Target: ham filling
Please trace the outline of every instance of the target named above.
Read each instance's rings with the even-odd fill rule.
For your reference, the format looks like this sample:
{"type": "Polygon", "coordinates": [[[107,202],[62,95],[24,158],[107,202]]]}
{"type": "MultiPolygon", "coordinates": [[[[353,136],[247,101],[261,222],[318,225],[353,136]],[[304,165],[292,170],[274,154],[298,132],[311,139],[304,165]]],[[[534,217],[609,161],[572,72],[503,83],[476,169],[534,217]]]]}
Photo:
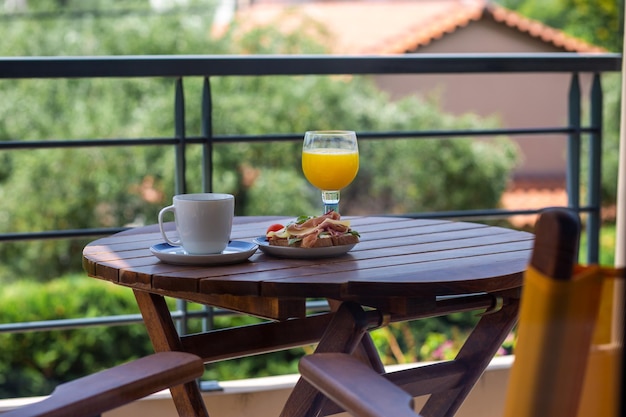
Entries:
{"type": "Polygon", "coordinates": [[[339,220],[340,216],[335,212],[330,212],[322,216],[312,218],[300,224],[291,224],[287,226],[287,231],[292,238],[301,238],[301,247],[306,248],[314,247],[316,241],[323,236],[339,236],[344,234],[350,230],[349,226],[339,220]]]}

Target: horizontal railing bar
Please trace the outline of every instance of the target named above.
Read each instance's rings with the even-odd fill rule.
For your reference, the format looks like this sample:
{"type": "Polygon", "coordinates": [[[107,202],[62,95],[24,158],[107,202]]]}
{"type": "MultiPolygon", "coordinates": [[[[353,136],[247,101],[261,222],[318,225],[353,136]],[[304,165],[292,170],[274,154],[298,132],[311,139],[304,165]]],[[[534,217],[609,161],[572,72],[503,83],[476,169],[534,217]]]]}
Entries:
{"type": "Polygon", "coordinates": [[[49,140],[27,141],[0,141],[0,150],[7,149],[26,149],[39,148],[43,149],[52,148],[68,148],[91,147],[128,146],[163,145],[170,145],[178,143],[178,138],[144,138],[122,139],[92,139],[70,140],[49,140]]]}
{"type": "MultiPolygon", "coordinates": [[[[124,325],[144,322],[141,314],[128,314],[122,315],[84,318],[74,319],[64,319],[16,323],[0,324],[0,334],[5,333],[24,333],[38,331],[69,330],[80,328],[108,325],[124,325]]],[[[179,310],[169,312],[174,320],[179,320],[183,318],[203,318],[207,316],[207,312],[199,310],[189,311],[184,312],[179,310]]],[[[324,300],[311,300],[306,303],[306,311],[313,312],[328,311],[328,303],[324,300]]],[[[239,313],[224,309],[214,308],[209,315],[217,316],[239,315],[239,313]]]]}
{"type": "Polygon", "coordinates": [[[28,322],[4,324],[0,324],[0,333],[24,333],[38,331],[67,330],[83,327],[106,325],[122,325],[142,322],[142,316],[139,314],[123,315],[75,319],[65,319],[41,321],[28,322]]]}
{"type": "MultiPolygon", "coordinates": [[[[70,330],[79,328],[100,326],[107,325],[123,325],[143,322],[142,314],[130,314],[126,315],[121,315],[71,319],[64,319],[5,324],[0,324],[0,333],[23,333],[37,331],[70,330]]],[[[189,311],[185,312],[178,310],[170,312],[173,319],[178,320],[186,316],[195,318],[207,316],[207,313],[202,311],[189,311]]],[[[210,315],[234,315],[238,314],[227,310],[215,309],[210,315]]]]}
{"type": "Polygon", "coordinates": [[[160,55],[138,56],[42,57],[0,57],[0,79],[30,78],[173,77],[196,76],[255,76],[274,75],[405,74],[512,73],[561,73],[621,71],[621,55],[612,53],[595,54],[560,53],[517,53],[411,54],[387,56],[297,55],[188,55],[166,56],[160,55]]]}
{"type": "MultiPolygon", "coordinates": [[[[570,134],[577,133],[583,134],[596,132],[597,128],[587,127],[545,127],[543,128],[510,128],[486,129],[433,130],[406,131],[368,132],[357,132],[359,140],[374,139],[422,138],[441,137],[489,136],[508,135],[570,134]]],[[[302,134],[295,135],[291,134],[284,135],[257,135],[253,136],[247,135],[215,135],[212,139],[214,143],[225,142],[251,142],[284,141],[302,140],[302,134]]],[[[200,137],[189,137],[185,139],[189,143],[203,143],[207,139],[200,137]]]]}
{"type": "MultiPolygon", "coordinates": [[[[359,132],[359,139],[412,138],[447,137],[480,136],[515,135],[521,135],[591,133],[595,132],[597,128],[587,127],[546,127],[544,128],[505,128],[499,129],[455,130],[400,131],[384,132],[359,132]]],[[[140,146],[159,145],[171,145],[178,144],[181,140],[173,138],[97,139],[67,140],[15,141],[0,141],[0,150],[15,149],[71,148],[92,147],[140,146]]],[[[216,143],[223,142],[261,142],[298,141],[302,140],[302,134],[273,134],[271,135],[216,135],[210,140],[216,143]]],[[[207,142],[208,138],[200,136],[190,136],[185,138],[186,144],[202,144],[207,142]]]]}
{"type": "MultiPolygon", "coordinates": [[[[432,212],[409,213],[398,215],[397,213],[395,216],[407,217],[411,218],[434,219],[449,219],[494,218],[509,217],[517,215],[530,215],[539,214],[545,207],[536,209],[518,210],[493,209],[467,210],[432,212]]],[[[577,212],[591,212],[596,210],[599,208],[592,206],[582,206],[577,208],[577,212]]],[[[393,214],[386,215],[384,214],[381,216],[394,216],[393,214]]]]}
{"type": "Polygon", "coordinates": [[[392,131],[377,133],[359,132],[359,139],[395,138],[404,137],[409,138],[454,136],[458,137],[469,136],[484,136],[507,135],[547,134],[556,134],[587,133],[595,132],[597,129],[589,127],[547,127],[543,128],[510,128],[488,129],[471,129],[445,130],[399,131],[392,131]]]}
{"type": "Polygon", "coordinates": [[[116,228],[103,228],[81,229],[52,230],[48,231],[38,232],[10,233],[4,233],[0,234],[0,241],[13,241],[36,240],[68,238],[89,237],[96,236],[109,235],[127,230],[131,227],[118,227],[116,228]]]}

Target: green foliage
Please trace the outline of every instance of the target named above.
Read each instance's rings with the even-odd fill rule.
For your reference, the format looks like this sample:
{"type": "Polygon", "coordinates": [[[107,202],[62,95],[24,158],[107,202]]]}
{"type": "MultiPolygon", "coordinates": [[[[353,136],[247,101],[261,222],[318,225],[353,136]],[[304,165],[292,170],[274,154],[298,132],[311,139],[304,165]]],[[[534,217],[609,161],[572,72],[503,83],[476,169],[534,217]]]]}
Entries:
{"type": "MultiPolygon", "coordinates": [[[[296,348],[253,356],[211,363],[206,365],[202,380],[235,380],[248,378],[297,373],[298,360],[303,354],[312,352],[312,346],[306,346],[301,348],[296,348]]],[[[219,315],[214,317],[212,327],[216,330],[254,325],[264,321],[250,316],[234,315],[219,315]]],[[[202,331],[202,320],[189,320],[188,334],[194,334],[202,331]]],[[[199,305],[189,303],[189,312],[203,307],[199,305]]]]}
{"type": "Polygon", "coordinates": [[[621,52],[623,40],[620,19],[623,5],[620,2],[612,0],[566,0],[563,5],[566,18],[563,28],[566,32],[583,39],[593,44],[601,46],[613,52],[621,52]]]}
{"type": "Polygon", "coordinates": [[[385,365],[449,359],[454,357],[472,329],[478,321],[476,313],[455,313],[447,316],[437,317],[426,320],[418,320],[410,322],[397,323],[372,331],[371,334],[375,344],[380,353],[385,365]]]}
{"type": "MultiPolygon", "coordinates": [[[[378,142],[364,144],[362,153],[363,167],[355,184],[348,189],[349,203],[354,201],[354,207],[362,203],[370,212],[384,212],[399,213],[497,207],[501,195],[509,180],[509,174],[516,162],[516,151],[511,142],[501,139],[485,142],[462,139],[450,139],[445,141],[437,140],[400,140],[384,145],[378,142]],[[367,204],[367,199],[371,199],[372,195],[386,197],[367,204]],[[444,190],[456,190],[452,193],[442,192],[444,190]]],[[[457,128],[477,126],[476,122],[464,124],[467,120],[457,120],[441,123],[438,128],[457,128]]],[[[482,126],[488,124],[482,121],[482,126]]]]}
{"type": "Polygon", "coordinates": [[[530,18],[538,20],[550,26],[564,31],[572,36],[580,38],[592,44],[603,47],[612,52],[622,52],[622,33],[623,28],[620,22],[622,11],[623,3],[615,0],[498,0],[502,5],[517,11],[530,18]]]}
{"type": "MultiPolygon", "coordinates": [[[[609,224],[605,224],[601,227],[600,236],[599,258],[598,263],[605,266],[613,266],[615,262],[616,232],[616,226],[614,222],[609,224]]],[[[579,258],[579,262],[584,264],[587,263],[587,235],[584,229],[581,235],[581,240],[579,258]]]]}
{"type": "Polygon", "coordinates": [[[608,74],[603,77],[602,84],[604,101],[603,124],[602,163],[602,201],[608,205],[617,203],[617,185],[618,179],[620,131],[621,105],[621,89],[622,87],[621,74],[608,74]]]}
{"type": "MultiPolygon", "coordinates": [[[[59,384],[152,353],[153,349],[143,324],[110,327],[105,325],[74,330],[63,330],[0,334],[0,349],[2,356],[0,363],[0,398],[47,395],[59,384]]],[[[74,275],[53,280],[44,284],[32,282],[17,282],[4,286],[0,298],[0,323],[13,323],[82,318],[95,318],[108,316],[139,313],[135,299],[129,289],[79,275],[74,275]]],[[[264,376],[297,372],[297,361],[306,350],[292,349],[286,351],[217,363],[208,366],[203,379],[233,380],[256,376],[264,376]]],[[[249,325],[261,321],[254,318],[242,316],[222,316],[215,320],[215,329],[249,325]]],[[[190,322],[189,333],[200,332],[201,324],[198,320],[190,322]]],[[[174,300],[168,300],[170,308],[174,309],[174,300]]],[[[200,308],[192,303],[190,310],[200,308]]]]}
{"type": "MultiPolygon", "coordinates": [[[[117,364],[124,360],[145,356],[153,351],[143,324],[111,327],[100,326],[76,330],[65,330],[8,334],[0,334],[0,349],[3,359],[0,363],[0,398],[49,394],[56,385],[117,364]]],[[[0,323],[13,323],[87,317],[91,318],[119,314],[137,314],[138,310],[132,292],[124,288],[96,281],[83,275],[56,280],[46,284],[31,282],[19,282],[4,286],[0,296],[0,323]]]]}

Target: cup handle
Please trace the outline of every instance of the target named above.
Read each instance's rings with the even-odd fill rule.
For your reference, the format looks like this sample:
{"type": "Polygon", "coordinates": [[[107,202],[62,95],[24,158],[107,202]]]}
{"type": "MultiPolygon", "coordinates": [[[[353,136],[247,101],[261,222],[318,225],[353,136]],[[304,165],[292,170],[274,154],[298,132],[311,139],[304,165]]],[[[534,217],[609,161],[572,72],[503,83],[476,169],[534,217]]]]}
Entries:
{"type": "Polygon", "coordinates": [[[159,214],[158,215],[158,220],[160,231],[162,235],[162,236],[167,243],[173,246],[181,246],[181,244],[180,240],[178,240],[174,241],[168,238],[165,232],[163,225],[163,218],[165,213],[170,211],[175,214],[175,210],[173,205],[170,205],[160,210],[159,214]]]}

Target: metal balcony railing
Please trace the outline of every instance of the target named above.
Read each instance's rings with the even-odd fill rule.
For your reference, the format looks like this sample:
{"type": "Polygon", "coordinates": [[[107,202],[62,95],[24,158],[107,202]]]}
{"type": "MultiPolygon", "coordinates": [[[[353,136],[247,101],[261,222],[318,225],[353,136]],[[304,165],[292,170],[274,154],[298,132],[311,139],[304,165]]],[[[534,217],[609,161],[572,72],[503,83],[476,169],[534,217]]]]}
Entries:
{"type": "MultiPolygon", "coordinates": [[[[549,54],[417,54],[393,56],[114,56],[90,57],[36,57],[0,58],[0,79],[107,78],[155,77],[172,79],[175,84],[173,102],[175,117],[172,136],[163,138],[134,138],[28,141],[17,140],[0,142],[0,153],[24,149],[145,146],[150,145],[174,146],[176,157],[176,176],[175,193],[184,193],[187,189],[185,150],[190,145],[203,146],[202,187],[205,192],[213,190],[213,145],[218,143],[300,141],[303,133],[259,135],[215,135],[212,128],[213,117],[211,79],[216,76],[281,76],[409,74],[570,73],[571,81],[568,95],[569,119],[566,125],[460,131],[420,131],[358,132],[360,140],[387,138],[415,138],[432,137],[560,134],[568,136],[567,181],[568,206],[587,216],[588,262],[597,262],[599,249],[603,93],[601,86],[602,73],[621,71],[621,56],[616,54],[593,54],[553,53],[549,54]],[[188,136],[185,121],[185,100],[182,83],[188,77],[202,77],[204,81],[202,101],[202,127],[200,136],[188,136]],[[587,200],[583,202],[580,195],[581,165],[581,140],[584,136],[589,138],[589,163],[587,200]],[[589,103],[590,119],[586,124],[581,119],[582,96],[579,79],[579,73],[592,73],[593,79],[589,103]]],[[[139,315],[0,325],[0,332],[40,331],[89,325],[114,325],[142,321],[139,315]]],[[[107,235],[123,229],[119,228],[41,231],[23,233],[0,233],[0,242],[107,235]]],[[[406,213],[407,216],[430,218],[483,218],[537,213],[537,210],[501,210],[495,209],[429,213],[406,213]]],[[[187,319],[199,315],[208,318],[225,312],[187,312],[185,305],[179,304],[173,315],[179,320],[183,329],[187,319]]],[[[323,306],[311,305],[317,309],[323,306]]]]}

